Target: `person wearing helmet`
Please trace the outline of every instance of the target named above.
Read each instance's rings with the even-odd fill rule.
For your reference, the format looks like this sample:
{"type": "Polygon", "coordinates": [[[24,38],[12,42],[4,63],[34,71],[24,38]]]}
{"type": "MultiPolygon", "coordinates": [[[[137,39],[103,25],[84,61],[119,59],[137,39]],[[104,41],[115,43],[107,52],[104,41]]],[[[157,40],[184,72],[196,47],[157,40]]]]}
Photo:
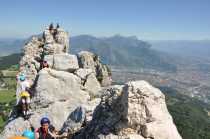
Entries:
{"type": "Polygon", "coordinates": [[[43,118],[42,118],[40,122],[41,126],[41,127],[37,129],[35,135],[35,139],[54,139],[56,135],[56,132],[55,127],[50,124],[50,120],[46,117],[45,117],[43,118]]]}
{"type": "Polygon", "coordinates": [[[21,107],[21,111],[23,115],[24,118],[27,119],[29,114],[28,112],[29,110],[30,98],[30,94],[26,91],[22,91],[24,92],[21,92],[20,96],[21,100],[20,103],[21,107]]]}
{"type": "Polygon", "coordinates": [[[49,66],[46,60],[45,59],[42,63],[42,68],[49,68],[49,66]]]}
{"type": "Polygon", "coordinates": [[[21,91],[26,91],[26,88],[30,88],[30,85],[29,80],[27,80],[25,76],[21,76],[20,79],[20,83],[21,91]]]}
{"type": "Polygon", "coordinates": [[[34,132],[33,132],[29,130],[26,130],[24,131],[22,136],[27,138],[28,139],[35,139],[35,137],[34,132]]]}
{"type": "Polygon", "coordinates": [[[17,84],[16,99],[16,104],[18,104],[20,100],[20,93],[24,91],[26,91],[27,88],[30,88],[30,84],[28,80],[27,80],[25,75],[21,73],[19,76],[17,82],[18,80],[17,84]]]}
{"type": "Polygon", "coordinates": [[[21,87],[21,81],[24,81],[25,79],[25,75],[22,73],[20,73],[16,75],[17,86],[16,95],[16,104],[18,104],[20,99],[21,87]]]}

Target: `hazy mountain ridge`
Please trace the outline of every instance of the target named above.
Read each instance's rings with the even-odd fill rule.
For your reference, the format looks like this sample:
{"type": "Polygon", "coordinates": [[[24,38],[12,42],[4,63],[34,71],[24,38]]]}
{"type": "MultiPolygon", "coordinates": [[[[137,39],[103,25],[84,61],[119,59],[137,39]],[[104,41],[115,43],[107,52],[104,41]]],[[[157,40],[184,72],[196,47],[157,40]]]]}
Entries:
{"type": "Polygon", "coordinates": [[[4,56],[15,53],[20,53],[22,47],[25,42],[25,40],[21,39],[0,39],[0,56],[4,56]]]}
{"type": "Polygon", "coordinates": [[[107,64],[112,65],[126,67],[124,66],[129,66],[141,68],[149,68],[153,69],[162,70],[175,71],[176,67],[167,60],[164,56],[165,54],[152,49],[151,50],[151,45],[147,42],[139,40],[135,37],[133,36],[129,37],[125,37],[118,35],[112,36],[114,37],[102,38],[98,38],[87,35],[82,35],[80,36],[72,37],[70,41],[71,43],[71,50],[74,54],[75,53],[79,51],[84,50],[90,51],[96,53],[101,56],[102,61],[107,64]]]}
{"type": "MultiPolygon", "coordinates": [[[[185,61],[184,63],[190,63],[185,60],[190,60],[197,61],[203,59],[209,59],[210,51],[210,41],[208,40],[193,41],[187,40],[189,41],[181,40],[172,40],[166,41],[168,40],[158,41],[143,41],[134,36],[127,37],[116,35],[111,37],[107,37],[99,38],[89,35],[81,35],[77,36],[71,37],[70,41],[71,45],[70,51],[73,53],[77,53],[82,50],[90,51],[96,53],[101,56],[102,62],[109,65],[113,65],[121,67],[134,67],[148,69],[152,69],[166,71],[176,71],[176,66],[185,61]]],[[[22,47],[26,40],[16,39],[0,39],[0,55],[6,55],[14,53],[20,53],[22,47]]]]}
{"type": "MultiPolygon", "coordinates": [[[[110,37],[99,38],[88,35],[81,35],[79,36],[71,37],[70,41],[71,45],[70,51],[73,53],[76,53],[82,50],[85,50],[93,52],[101,56],[103,63],[110,65],[120,66],[121,67],[125,67],[129,66],[131,67],[146,68],[159,70],[170,71],[176,71],[176,66],[172,64],[171,65],[171,61],[168,61],[169,57],[168,55],[166,59],[166,54],[164,53],[159,52],[155,50],[151,49],[151,45],[147,42],[140,40],[138,40],[136,36],[125,37],[118,35],[117,35],[110,37]]],[[[10,54],[12,53],[16,53],[21,52],[21,45],[26,41],[22,40],[18,40],[20,42],[15,45],[12,44],[14,43],[8,43],[7,45],[4,43],[0,44],[0,49],[3,49],[2,52],[10,54]],[[6,46],[7,50],[4,49],[6,46]]]]}
{"type": "Polygon", "coordinates": [[[209,59],[210,51],[210,40],[165,40],[161,41],[149,41],[147,42],[151,43],[154,49],[158,50],[172,54],[188,57],[200,58],[209,59]]]}
{"type": "MultiPolygon", "coordinates": [[[[130,45],[134,47],[136,47],[141,46],[141,47],[145,46],[157,50],[171,54],[184,56],[193,57],[203,57],[201,58],[208,57],[210,54],[210,40],[150,40],[144,41],[138,40],[138,38],[134,36],[127,37],[119,36],[121,35],[116,35],[111,37],[107,37],[99,38],[89,35],[77,35],[79,36],[75,36],[71,37],[72,44],[72,50],[75,51],[80,51],[76,49],[82,49],[80,48],[75,48],[74,45],[78,45],[80,42],[84,47],[88,48],[92,46],[86,46],[88,42],[88,45],[93,44],[91,45],[96,46],[100,44],[107,45],[117,45],[126,46],[130,45]]],[[[25,42],[31,38],[30,36],[28,39],[14,39],[16,38],[6,39],[0,38],[0,56],[5,55],[7,55],[20,52],[21,49],[25,42]]],[[[40,36],[40,33],[39,35],[36,36],[40,36]]]]}

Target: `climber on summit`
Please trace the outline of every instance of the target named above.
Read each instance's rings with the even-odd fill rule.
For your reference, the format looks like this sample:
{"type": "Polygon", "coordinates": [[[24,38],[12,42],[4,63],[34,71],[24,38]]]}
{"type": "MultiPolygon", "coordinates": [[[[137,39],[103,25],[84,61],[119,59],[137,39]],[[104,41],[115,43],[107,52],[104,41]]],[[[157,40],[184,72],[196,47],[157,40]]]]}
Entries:
{"type": "Polygon", "coordinates": [[[59,22],[58,24],[57,22],[56,29],[60,28],[59,22]]]}
{"type": "Polygon", "coordinates": [[[54,27],[52,22],[49,26],[49,30],[52,31],[54,30],[54,27]]]}
{"type": "Polygon", "coordinates": [[[56,41],[56,35],[58,34],[58,30],[60,27],[60,26],[57,22],[56,28],[55,28],[53,33],[53,37],[56,41]]]}
{"type": "Polygon", "coordinates": [[[46,117],[43,117],[40,122],[41,126],[41,127],[36,130],[35,135],[35,139],[55,139],[57,132],[55,129],[55,127],[50,124],[50,120],[46,117]]]}

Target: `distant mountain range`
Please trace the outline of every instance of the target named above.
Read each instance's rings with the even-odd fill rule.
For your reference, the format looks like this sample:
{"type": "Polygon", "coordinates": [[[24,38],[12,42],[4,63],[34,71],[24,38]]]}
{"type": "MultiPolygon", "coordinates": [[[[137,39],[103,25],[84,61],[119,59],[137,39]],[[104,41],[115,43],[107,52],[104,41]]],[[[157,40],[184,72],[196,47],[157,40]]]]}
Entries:
{"type": "Polygon", "coordinates": [[[0,56],[4,56],[15,53],[20,53],[21,51],[21,49],[25,42],[25,40],[21,39],[0,39],[0,56]]]}
{"type": "Polygon", "coordinates": [[[166,40],[161,41],[149,41],[150,45],[151,43],[154,49],[169,53],[169,54],[173,54],[182,56],[198,58],[210,59],[210,40],[166,40]]]}
{"type": "Polygon", "coordinates": [[[70,40],[71,50],[69,50],[73,53],[76,53],[80,51],[85,50],[93,52],[99,55],[104,63],[110,65],[112,65],[122,67],[133,67],[144,68],[160,70],[173,71],[175,71],[177,67],[170,63],[168,56],[166,59],[166,54],[157,51],[152,49],[150,44],[144,41],[139,40],[134,36],[129,37],[125,37],[118,35],[112,36],[114,37],[101,38],[97,38],[92,36],[86,35],[79,35],[81,36],[72,37],[70,40]]]}
{"type": "MultiPolygon", "coordinates": [[[[74,36],[70,38],[70,52],[75,54],[80,51],[85,50],[93,52],[99,55],[104,63],[120,67],[132,67],[154,69],[158,70],[171,71],[176,71],[176,63],[179,56],[183,57],[194,58],[199,58],[210,59],[209,54],[210,56],[210,41],[208,40],[198,41],[194,40],[171,40],[165,41],[167,40],[159,41],[143,41],[134,36],[129,37],[125,37],[117,35],[110,37],[99,38],[89,35],[82,35],[78,36],[74,36]]],[[[0,39],[0,56],[3,56],[15,53],[20,53],[22,47],[28,39],[0,39]]],[[[14,58],[14,54],[12,57],[14,58]]]]}

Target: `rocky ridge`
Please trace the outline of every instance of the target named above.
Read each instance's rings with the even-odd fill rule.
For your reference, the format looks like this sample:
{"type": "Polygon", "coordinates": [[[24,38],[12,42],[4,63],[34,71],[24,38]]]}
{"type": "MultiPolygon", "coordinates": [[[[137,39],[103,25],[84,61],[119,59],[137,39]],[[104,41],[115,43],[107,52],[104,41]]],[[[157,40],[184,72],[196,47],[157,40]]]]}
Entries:
{"type": "Polygon", "coordinates": [[[106,138],[113,139],[117,138],[128,139],[181,139],[181,138],[166,107],[164,95],[157,89],[153,87],[148,83],[144,81],[129,82],[121,86],[111,86],[111,72],[109,68],[101,63],[99,56],[90,52],[83,51],[75,55],[68,54],[69,44],[69,34],[60,28],[52,28],[48,27],[43,33],[43,37],[33,37],[24,47],[24,54],[20,62],[20,73],[26,74],[27,79],[31,81],[32,85],[33,94],[31,106],[31,115],[29,120],[25,120],[21,117],[18,117],[16,113],[12,113],[10,118],[1,135],[1,139],[6,139],[11,136],[16,135],[21,135],[24,130],[33,127],[38,129],[40,119],[44,116],[49,117],[57,130],[62,134],[67,133],[66,138],[85,139],[101,139],[106,138]],[[42,61],[47,61],[49,68],[42,68],[42,61]]]}

